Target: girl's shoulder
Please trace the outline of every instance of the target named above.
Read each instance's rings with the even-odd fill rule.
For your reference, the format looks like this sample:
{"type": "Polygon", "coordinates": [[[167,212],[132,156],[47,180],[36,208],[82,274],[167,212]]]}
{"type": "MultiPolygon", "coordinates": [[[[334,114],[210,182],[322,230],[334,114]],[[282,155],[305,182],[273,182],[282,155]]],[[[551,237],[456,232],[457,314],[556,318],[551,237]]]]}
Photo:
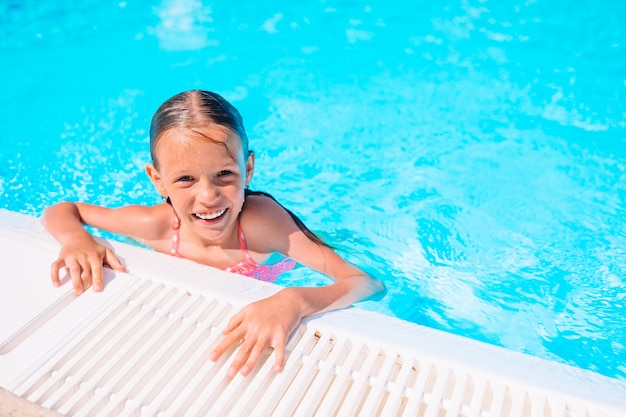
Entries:
{"type": "Polygon", "coordinates": [[[287,245],[289,234],[299,231],[296,224],[283,206],[278,203],[273,197],[262,194],[253,194],[247,196],[244,206],[241,213],[240,222],[249,247],[255,247],[262,251],[272,252],[273,251],[279,251],[287,245]]]}
{"type": "Polygon", "coordinates": [[[264,193],[257,194],[253,194],[247,195],[242,212],[242,215],[253,216],[279,216],[284,212],[286,213],[283,207],[272,197],[264,193]]]}

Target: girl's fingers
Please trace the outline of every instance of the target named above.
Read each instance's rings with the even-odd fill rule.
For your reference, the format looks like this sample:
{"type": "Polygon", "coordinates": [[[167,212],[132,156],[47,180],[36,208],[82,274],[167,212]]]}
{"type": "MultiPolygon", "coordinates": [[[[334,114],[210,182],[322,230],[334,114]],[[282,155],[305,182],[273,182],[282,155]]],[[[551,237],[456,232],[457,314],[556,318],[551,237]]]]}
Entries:
{"type": "Polygon", "coordinates": [[[222,333],[224,336],[220,343],[214,348],[209,357],[211,361],[216,361],[220,358],[223,353],[233,345],[238,343],[244,339],[245,332],[241,331],[235,332],[232,331],[238,328],[242,321],[243,313],[239,312],[232,317],[229,321],[226,327],[222,333]]]}
{"type": "Polygon", "coordinates": [[[285,341],[279,337],[271,342],[262,338],[236,339],[232,335],[227,335],[211,354],[211,360],[217,361],[224,351],[236,344],[242,342],[235,357],[231,363],[227,375],[231,378],[235,377],[238,372],[245,376],[249,375],[255,367],[262,356],[265,355],[269,348],[273,348],[276,355],[274,366],[274,372],[279,373],[283,371],[285,356],[285,341]]]}
{"type": "Polygon", "coordinates": [[[268,350],[269,348],[273,348],[276,356],[273,368],[274,372],[279,373],[283,371],[286,353],[286,342],[292,331],[292,327],[297,325],[290,315],[283,314],[263,315],[263,320],[259,320],[259,314],[264,310],[260,307],[268,307],[258,302],[247,306],[241,311],[232,317],[223,332],[224,338],[213,351],[210,357],[215,362],[228,349],[237,343],[241,344],[234,358],[228,371],[228,376],[233,377],[239,372],[244,376],[249,375],[268,350]]]}
{"type": "MultiPolygon", "coordinates": [[[[98,292],[102,291],[103,287],[103,276],[104,272],[103,269],[103,265],[101,259],[93,257],[89,258],[90,277],[91,283],[93,286],[94,291],[98,292]]],[[[86,285],[86,289],[87,287],[90,285],[86,285]]]]}
{"type": "Polygon", "coordinates": [[[121,262],[110,249],[106,249],[103,256],[101,253],[92,253],[77,257],[73,255],[63,255],[51,264],[51,283],[58,288],[61,284],[60,273],[62,269],[66,269],[71,279],[75,294],[80,295],[93,284],[94,291],[98,292],[103,290],[104,284],[104,264],[109,265],[112,269],[123,272],[126,270],[124,266],[121,262]]]}
{"type": "MultiPolygon", "coordinates": [[[[228,377],[233,378],[241,369],[248,359],[251,353],[254,349],[253,343],[248,341],[244,341],[239,348],[239,349],[235,358],[232,362],[227,374],[228,377]]],[[[249,374],[249,368],[248,371],[249,374]]]]}
{"type": "Polygon", "coordinates": [[[225,335],[229,333],[239,326],[243,321],[245,314],[242,310],[232,317],[231,318],[228,323],[226,327],[223,331],[224,336],[225,335]]]}
{"type": "Polygon", "coordinates": [[[65,267],[65,261],[62,259],[58,259],[52,263],[51,268],[51,279],[53,286],[57,287],[61,286],[60,273],[61,269],[65,267]]]}
{"type": "Polygon", "coordinates": [[[269,348],[273,348],[276,356],[273,369],[276,374],[282,372],[284,366],[285,350],[285,340],[276,340],[271,344],[261,340],[257,340],[256,342],[248,344],[245,341],[240,348],[239,352],[228,371],[228,376],[233,377],[240,371],[243,377],[249,375],[254,368],[261,357],[268,353],[269,348]]]}
{"type": "MultiPolygon", "coordinates": [[[[241,357],[237,357],[232,363],[230,367],[227,375],[232,378],[240,371],[242,376],[248,376],[257,365],[258,361],[265,355],[270,353],[271,351],[266,345],[257,343],[251,350],[246,349],[242,347],[240,350],[242,353],[241,357]]],[[[285,350],[283,346],[282,348],[274,349],[276,355],[273,370],[276,373],[281,373],[284,368],[284,364],[285,350]]]]}
{"type": "Polygon", "coordinates": [[[235,333],[230,333],[225,335],[218,345],[214,348],[209,357],[213,362],[217,361],[221,357],[224,352],[234,345],[239,344],[244,338],[244,332],[237,332],[235,333]]]}
{"type": "Polygon", "coordinates": [[[77,261],[73,260],[74,261],[66,262],[66,268],[68,269],[69,273],[72,283],[75,295],[81,295],[84,291],[83,279],[81,272],[82,269],[80,265],[77,261]]]}
{"type": "Polygon", "coordinates": [[[127,270],[126,269],[122,263],[115,255],[110,249],[106,249],[105,254],[104,263],[108,265],[113,269],[121,272],[125,272],[127,270]]]}
{"type": "Polygon", "coordinates": [[[275,359],[274,368],[274,372],[276,373],[280,373],[282,372],[284,368],[286,344],[283,342],[284,343],[279,343],[274,346],[275,359]]]}

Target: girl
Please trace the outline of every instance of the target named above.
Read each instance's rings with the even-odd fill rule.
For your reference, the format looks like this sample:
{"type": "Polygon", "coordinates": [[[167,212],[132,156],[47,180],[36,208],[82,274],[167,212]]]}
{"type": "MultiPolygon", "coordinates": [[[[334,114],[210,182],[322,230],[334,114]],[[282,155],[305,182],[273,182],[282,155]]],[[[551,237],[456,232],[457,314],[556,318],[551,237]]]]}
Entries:
{"type": "Polygon", "coordinates": [[[255,154],[248,149],[248,141],[239,112],[221,96],[207,91],[194,90],[181,93],[163,103],[152,118],[150,133],[150,148],[152,163],[146,166],[146,172],[166,203],[153,206],[132,205],[113,209],[81,203],[60,203],[44,210],[43,220],[45,227],[62,245],[58,259],[52,264],[51,276],[54,286],[60,286],[59,272],[63,268],[69,272],[76,295],[93,285],[95,292],[103,289],[103,263],[119,271],[126,269],[112,251],[96,242],[83,226],[85,224],[114,233],[129,236],[158,251],[255,278],[272,281],[281,272],[293,268],[295,261],[329,276],[336,282],[324,287],[284,288],[273,296],[248,305],[231,318],[224,332],[224,337],[209,357],[215,361],[232,345],[242,343],[227,373],[230,377],[249,374],[262,354],[270,347],[276,352],[274,371],[282,372],[287,339],[304,317],[334,309],[343,308],[383,290],[382,284],[340,257],[328,246],[322,242],[292,213],[266,194],[246,190],[254,171],[255,154]],[[275,251],[287,257],[272,266],[263,264],[275,251]]]}

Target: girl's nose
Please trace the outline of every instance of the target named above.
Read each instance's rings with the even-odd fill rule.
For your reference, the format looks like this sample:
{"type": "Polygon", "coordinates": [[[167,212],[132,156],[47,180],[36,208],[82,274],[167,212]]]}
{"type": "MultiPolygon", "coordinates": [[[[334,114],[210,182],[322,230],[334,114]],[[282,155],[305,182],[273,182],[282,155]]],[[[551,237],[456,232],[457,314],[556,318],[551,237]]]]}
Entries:
{"type": "Polygon", "coordinates": [[[199,195],[202,201],[209,203],[213,201],[219,197],[219,188],[209,179],[204,179],[200,181],[200,191],[199,195]]]}

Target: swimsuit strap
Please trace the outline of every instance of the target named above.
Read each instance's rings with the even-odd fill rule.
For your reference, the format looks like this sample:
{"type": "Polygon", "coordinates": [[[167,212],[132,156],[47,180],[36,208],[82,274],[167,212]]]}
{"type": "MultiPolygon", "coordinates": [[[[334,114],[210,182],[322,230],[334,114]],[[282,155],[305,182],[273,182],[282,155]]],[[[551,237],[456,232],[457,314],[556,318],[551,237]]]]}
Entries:
{"type": "Polygon", "coordinates": [[[241,224],[238,225],[238,234],[240,249],[243,257],[242,261],[235,265],[226,269],[227,271],[247,276],[259,280],[272,282],[276,280],[281,273],[294,269],[296,262],[288,258],[284,258],[278,262],[269,265],[257,264],[250,256],[241,224]]]}
{"type": "Polygon", "coordinates": [[[172,228],[173,231],[171,241],[170,255],[181,258],[183,258],[183,256],[179,254],[178,249],[179,251],[180,237],[180,221],[175,213],[172,228]]]}
{"type": "MultiPolygon", "coordinates": [[[[268,265],[257,264],[250,256],[241,224],[239,222],[238,227],[238,240],[243,259],[242,261],[231,267],[224,269],[227,271],[247,276],[260,280],[272,282],[276,280],[279,275],[294,268],[297,263],[289,258],[284,258],[278,262],[268,265]]],[[[170,255],[181,258],[185,258],[178,252],[180,243],[180,221],[175,214],[172,229],[170,255]]]]}
{"type": "Polygon", "coordinates": [[[247,245],[241,224],[239,221],[238,226],[238,237],[240,249],[245,262],[252,262],[256,264],[256,262],[252,260],[252,259],[248,251],[247,245]]]}

